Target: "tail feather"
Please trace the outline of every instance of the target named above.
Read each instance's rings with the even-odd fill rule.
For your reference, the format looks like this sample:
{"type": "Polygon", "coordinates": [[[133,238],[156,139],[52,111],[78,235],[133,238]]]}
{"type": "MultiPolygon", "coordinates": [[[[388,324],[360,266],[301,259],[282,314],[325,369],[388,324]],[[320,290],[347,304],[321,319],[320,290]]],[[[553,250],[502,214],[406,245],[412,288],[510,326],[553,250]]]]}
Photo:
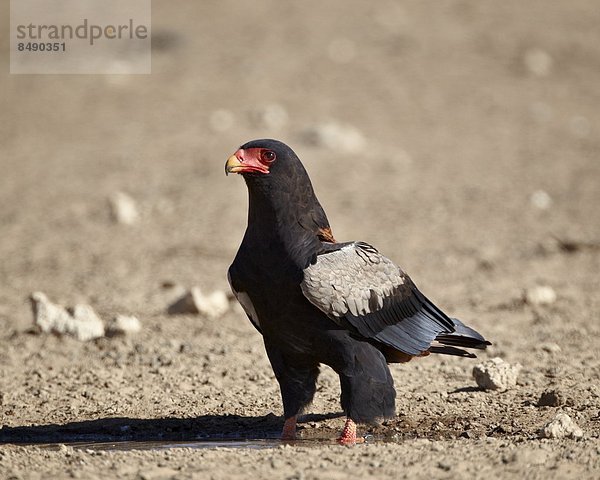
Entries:
{"type": "Polygon", "coordinates": [[[435,340],[442,345],[435,345],[430,348],[430,352],[435,353],[475,358],[475,355],[457,347],[485,350],[491,343],[475,330],[465,325],[459,319],[452,318],[454,325],[455,331],[451,333],[445,333],[437,336],[435,340]]]}
{"type": "Polygon", "coordinates": [[[474,354],[461,349],[449,346],[432,346],[429,350],[430,353],[442,354],[462,357],[471,358],[476,358],[478,357],[474,354]]]}

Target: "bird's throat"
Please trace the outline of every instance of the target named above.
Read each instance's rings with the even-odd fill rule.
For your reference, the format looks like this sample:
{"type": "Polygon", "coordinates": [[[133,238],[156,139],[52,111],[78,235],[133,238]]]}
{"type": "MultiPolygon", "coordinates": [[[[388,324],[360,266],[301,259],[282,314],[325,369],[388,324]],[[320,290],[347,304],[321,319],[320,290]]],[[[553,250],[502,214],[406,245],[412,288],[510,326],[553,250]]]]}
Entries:
{"type": "Polygon", "coordinates": [[[303,212],[296,203],[287,198],[279,200],[270,195],[265,195],[265,190],[249,188],[249,199],[248,222],[244,243],[258,253],[275,256],[274,253],[284,254],[278,258],[284,258],[292,264],[302,270],[308,266],[319,248],[320,242],[316,234],[307,230],[302,226],[300,219],[303,212]]]}

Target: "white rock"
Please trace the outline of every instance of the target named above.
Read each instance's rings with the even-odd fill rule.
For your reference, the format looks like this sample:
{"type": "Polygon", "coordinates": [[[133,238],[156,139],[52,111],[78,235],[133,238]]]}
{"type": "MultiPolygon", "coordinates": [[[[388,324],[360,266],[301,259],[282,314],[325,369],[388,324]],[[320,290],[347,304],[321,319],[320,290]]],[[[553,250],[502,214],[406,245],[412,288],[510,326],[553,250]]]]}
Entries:
{"type": "Polygon", "coordinates": [[[64,333],[67,329],[66,325],[72,320],[71,316],[62,306],[51,303],[43,292],[34,292],[30,297],[33,311],[35,324],[40,327],[40,330],[45,333],[50,333],[55,330],[58,333],[64,333]]]}
{"type": "Polygon", "coordinates": [[[524,298],[525,302],[531,305],[547,305],[551,304],[555,302],[557,298],[555,291],[549,286],[537,286],[526,290],[524,294],[524,298]]]}
{"type": "Polygon", "coordinates": [[[203,302],[199,306],[200,313],[210,318],[217,318],[222,316],[229,310],[230,306],[229,300],[225,292],[217,290],[204,297],[203,302]]]}
{"type": "Polygon", "coordinates": [[[498,357],[496,357],[477,365],[473,369],[473,376],[478,386],[487,390],[497,390],[502,391],[507,390],[516,385],[517,379],[522,366],[518,363],[513,365],[506,362],[498,357]]]}
{"type": "Polygon", "coordinates": [[[549,194],[543,190],[537,190],[531,194],[530,199],[530,203],[535,207],[541,210],[545,210],[549,209],[552,205],[553,201],[549,194]]]}
{"type": "Polygon", "coordinates": [[[60,335],[65,334],[71,335],[81,341],[87,341],[104,336],[104,326],[102,321],[90,305],[76,305],[71,313],[64,308],[49,301],[45,294],[40,292],[36,292],[31,295],[32,306],[34,315],[34,321],[44,333],[55,333],[60,335]]]}
{"type": "Polygon", "coordinates": [[[118,315],[108,324],[106,331],[108,336],[120,335],[135,334],[141,330],[141,324],[138,318],[134,316],[118,315]]]}
{"type": "Polygon", "coordinates": [[[365,138],[361,132],[353,126],[335,123],[336,122],[327,122],[310,127],[304,131],[303,136],[305,142],[311,145],[345,153],[357,153],[363,150],[366,146],[366,142],[365,138]]]}
{"type": "Polygon", "coordinates": [[[132,197],[122,192],[115,192],[109,199],[109,205],[110,203],[112,217],[115,222],[129,225],[137,223],[140,219],[140,215],[135,201],[132,197]]]}
{"type": "Polygon", "coordinates": [[[168,307],[168,313],[173,314],[181,314],[188,313],[199,314],[212,319],[220,317],[228,311],[229,307],[229,301],[225,292],[221,291],[215,291],[205,296],[198,287],[194,287],[190,290],[168,307]]]}
{"type": "Polygon", "coordinates": [[[561,438],[579,438],[583,436],[583,430],[566,414],[561,412],[556,415],[553,420],[548,423],[540,430],[539,435],[542,438],[560,439],[561,438]]]}
{"type": "Polygon", "coordinates": [[[530,73],[541,77],[549,75],[553,66],[553,60],[549,53],[539,48],[531,48],[525,52],[523,59],[525,66],[530,73]]]}
{"type": "Polygon", "coordinates": [[[103,322],[90,305],[83,304],[79,304],[74,307],[72,312],[73,320],[71,330],[66,332],[71,334],[81,341],[85,341],[90,340],[104,336],[105,330],[103,322]]]}

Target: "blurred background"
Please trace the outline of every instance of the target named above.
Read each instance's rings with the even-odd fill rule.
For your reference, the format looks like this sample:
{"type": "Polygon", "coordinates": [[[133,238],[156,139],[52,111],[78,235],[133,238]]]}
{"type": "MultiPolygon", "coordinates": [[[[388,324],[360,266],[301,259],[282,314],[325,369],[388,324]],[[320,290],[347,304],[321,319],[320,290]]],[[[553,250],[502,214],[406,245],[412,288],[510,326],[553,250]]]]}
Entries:
{"type": "MultiPolygon", "coordinates": [[[[8,31],[2,32],[4,66],[0,81],[0,165],[0,250],[2,282],[0,300],[5,318],[30,290],[41,289],[55,296],[92,299],[109,309],[122,303],[143,310],[163,280],[226,288],[225,272],[245,228],[246,190],[240,178],[223,176],[223,161],[240,145],[253,138],[270,137],[288,142],[305,163],[339,240],[360,239],[371,242],[452,303],[457,282],[475,297],[489,283],[506,296],[519,276],[552,277],[558,265],[523,265],[556,236],[584,243],[600,239],[600,160],[600,12],[595,1],[553,2],[541,1],[384,1],[371,4],[357,1],[249,2],[209,1],[153,1],[152,75],[8,75],[8,31]],[[135,200],[139,221],[126,226],[111,221],[109,201],[119,191],[135,200]]],[[[8,17],[9,2],[1,2],[2,16],[8,17]]]]}

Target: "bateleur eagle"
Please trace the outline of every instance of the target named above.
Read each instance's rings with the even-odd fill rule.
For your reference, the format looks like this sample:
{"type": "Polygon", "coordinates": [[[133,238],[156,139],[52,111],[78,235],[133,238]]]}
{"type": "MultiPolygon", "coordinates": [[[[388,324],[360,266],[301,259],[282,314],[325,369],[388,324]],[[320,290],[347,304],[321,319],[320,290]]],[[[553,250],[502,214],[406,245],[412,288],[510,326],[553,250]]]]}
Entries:
{"type": "Polygon", "coordinates": [[[248,225],[241,244],[228,273],[231,288],[253,324],[263,336],[266,352],[280,386],[285,418],[282,439],[295,439],[297,416],[313,399],[320,364],[328,365],[340,376],[341,404],[347,418],[339,443],[351,444],[357,442],[356,423],[370,423],[380,419],[393,417],[395,413],[395,391],[388,363],[405,362],[415,357],[436,353],[475,357],[462,348],[484,349],[489,343],[478,333],[456,319],[450,318],[421,293],[406,273],[370,245],[363,242],[337,242],[334,238],[326,215],[315,195],[308,175],[296,154],[285,144],[276,140],[264,139],[249,142],[239,148],[226,162],[226,173],[239,173],[244,177],[249,193],[248,225]]]}

